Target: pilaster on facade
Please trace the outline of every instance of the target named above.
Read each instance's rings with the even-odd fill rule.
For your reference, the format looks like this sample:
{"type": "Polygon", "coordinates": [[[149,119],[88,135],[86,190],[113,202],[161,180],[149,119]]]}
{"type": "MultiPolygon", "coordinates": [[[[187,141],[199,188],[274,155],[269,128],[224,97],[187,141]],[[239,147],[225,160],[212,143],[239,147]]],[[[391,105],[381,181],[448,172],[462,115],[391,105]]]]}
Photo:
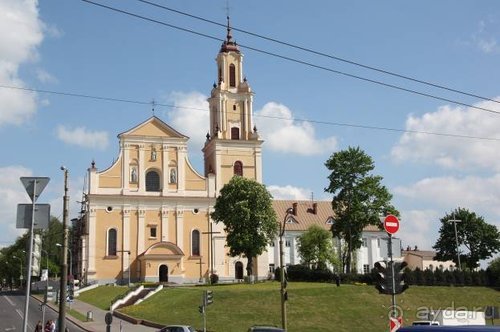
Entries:
{"type": "Polygon", "coordinates": [[[183,207],[179,206],[176,209],[175,213],[176,221],[176,245],[184,251],[183,237],[184,231],[184,212],[183,207]]]}
{"type": "Polygon", "coordinates": [[[168,209],[166,206],[162,206],[161,209],[161,240],[162,242],[166,242],[169,240],[168,235],[169,237],[168,230],[168,209]]]}
{"type": "Polygon", "coordinates": [[[123,237],[122,241],[123,245],[122,250],[122,265],[124,268],[124,272],[125,270],[130,278],[130,257],[131,253],[130,250],[131,246],[130,221],[130,206],[124,205],[122,209],[122,229],[123,237]]]}
{"type": "Polygon", "coordinates": [[[138,256],[144,252],[145,248],[145,219],[146,211],[143,207],[139,207],[137,213],[138,211],[137,230],[137,251],[136,256],[138,256]]]}
{"type": "Polygon", "coordinates": [[[177,186],[178,192],[182,193],[185,189],[186,173],[186,168],[187,150],[185,146],[180,146],[178,147],[177,148],[177,161],[178,159],[177,168],[177,173],[178,177],[177,186]]]}
{"type": "Polygon", "coordinates": [[[96,247],[96,208],[90,205],[88,213],[88,228],[89,234],[88,239],[89,237],[88,264],[88,274],[95,273],[96,247]]]}
{"type": "Polygon", "coordinates": [[[143,193],[144,191],[145,193],[145,161],[146,163],[145,154],[145,145],[140,143],[139,148],[139,157],[138,164],[139,184],[139,192],[143,193]]]}
{"type": "Polygon", "coordinates": [[[129,189],[130,175],[130,169],[129,164],[130,166],[129,153],[129,144],[127,143],[122,142],[120,148],[122,152],[123,156],[122,171],[122,188],[124,193],[128,193],[129,189]]]}
{"type": "Polygon", "coordinates": [[[167,184],[169,183],[169,162],[168,149],[168,145],[163,143],[162,148],[162,161],[163,179],[162,183],[164,184],[162,190],[162,195],[165,196],[168,194],[169,189],[167,184]]]}

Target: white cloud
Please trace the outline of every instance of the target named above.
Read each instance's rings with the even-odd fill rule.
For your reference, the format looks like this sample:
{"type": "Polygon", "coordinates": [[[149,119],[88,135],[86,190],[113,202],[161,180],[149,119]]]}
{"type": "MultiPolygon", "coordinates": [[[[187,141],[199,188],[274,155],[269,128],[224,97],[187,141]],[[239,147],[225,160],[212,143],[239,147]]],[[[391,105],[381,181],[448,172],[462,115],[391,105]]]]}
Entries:
{"type": "Polygon", "coordinates": [[[437,239],[440,226],[440,218],[445,214],[434,210],[409,210],[407,211],[401,211],[400,226],[399,230],[396,236],[401,238],[404,250],[409,245],[412,249],[416,246],[422,250],[431,250],[437,239]]]}
{"type": "MultiPolygon", "coordinates": [[[[474,169],[479,168],[500,171],[500,159],[496,156],[500,142],[481,139],[470,139],[439,136],[420,133],[404,133],[391,152],[395,161],[412,161],[426,163],[435,163],[442,167],[459,169],[468,168],[474,169]]],[[[475,109],[458,107],[442,106],[435,112],[427,113],[420,117],[410,115],[406,122],[406,130],[424,132],[443,133],[488,138],[500,138],[498,131],[500,124],[500,116],[475,109]]],[[[485,101],[474,106],[500,111],[500,104],[490,101],[485,101]]]]}
{"type": "Polygon", "coordinates": [[[329,153],[337,148],[337,140],[334,136],[323,139],[319,139],[315,137],[315,130],[311,123],[305,121],[301,122],[293,120],[293,116],[291,110],[284,105],[273,102],[269,102],[260,110],[255,113],[255,120],[259,133],[266,142],[265,147],[272,150],[286,153],[290,153],[302,155],[311,155],[329,153]]]}
{"type": "Polygon", "coordinates": [[[185,93],[179,92],[174,92],[167,98],[177,107],[168,112],[169,124],[178,131],[183,134],[190,133],[191,136],[189,142],[191,147],[190,151],[195,153],[200,151],[203,146],[206,139],[206,134],[209,129],[209,115],[208,111],[209,107],[206,96],[198,92],[185,93]]]}
{"type": "Polygon", "coordinates": [[[281,186],[271,185],[267,187],[268,191],[272,194],[273,198],[279,200],[305,200],[310,199],[311,193],[312,191],[309,189],[295,187],[288,185],[283,187],[281,186]]]}
{"type": "Polygon", "coordinates": [[[106,149],[109,143],[108,133],[104,131],[92,131],[88,130],[84,127],[78,127],[73,129],[60,125],[57,130],[57,135],[60,140],[68,144],[75,145],[86,148],[98,149],[102,150],[106,149]]]}
{"type": "MultiPolygon", "coordinates": [[[[38,1],[34,0],[27,0],[23,1],[15,0],[4,0],[0,2],[0,37],[0,84],[11,86],[23,87],[24,85],[18,76],[19,65],[29,61],[35,61],[38,57],[37,48],[41,43],[43,39],[43,23],[39,20],[38,13],[38,1]]],[[[0,90],[0,105],[2,105],[2,112],[0,112],[0,125],[11,124],[19,125],[32,117],[36,111],[36,94],[32,92],[27,91],[4,88],[0,90]]]]}
{"type": "Polygon", "coordinates": [[[45,83],[56,83],[59,81],[55,77],[43,69],[39,68],[36,72],[37,78],[40,82],[45,83]]]}
{"type": "Polygon", "coordinates": [[[394,188],[395,193],[402,196],[441,208],[444,213],[458,207],[467,208],[481,215],[487,215],[491,217],[493,223],[500,219],[500,197],[498,194],[500,191],[500,173],[492,177],[484,178],[474,176],[470,176],[462,178],[448,177],[440,177],[423,179],[410,186],[402,186],[394,188]]]}
{"type": "Polygon", "coordinates": [[[31,170],[21,166],[8,166],[0,168],[0,197],[3,197],[0,201],[0,246],[10,245],[13,241],[18,236],[24,233],[25,229],[16,229],[16,224],[17,204],[22,203],[31,203],[31,202],[26,192],[19,179],[23,176],[32,176],[32,172],[31,170]]]}
{"type": "Polygon", "coordinates": [[[478,30],[473,34],[472,39],[473,44],[481,51],[486,54],[499,53],[500,51],[500,45],[498,44],[497,37],[493,34],[488,31],[497,31],[498,27],[492,26],[496,24],[496,20],[481,20],[478,25],[478,30]]]}

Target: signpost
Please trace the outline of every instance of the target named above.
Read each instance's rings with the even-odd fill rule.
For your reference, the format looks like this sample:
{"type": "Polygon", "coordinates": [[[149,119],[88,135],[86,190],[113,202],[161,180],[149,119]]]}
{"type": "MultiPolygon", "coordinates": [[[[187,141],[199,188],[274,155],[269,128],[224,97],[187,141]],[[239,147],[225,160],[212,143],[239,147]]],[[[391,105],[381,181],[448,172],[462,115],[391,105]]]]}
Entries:
{"type": "Polygon", "coordinates": [[[387,233],[388,233],[391,235],[395,234],[399,229],[399,221],[397,217],[393,215],[387,215],[384,220],[384,227],[387,233]]]}
{"type": "Polygon", "coordinates": [[[402,317],[396,317],[398,318],[390,317],[390,332],[396,332],[402,325],[402,317]]]}
{"type": "MultiPolygon", "coordinates": [[[[37,216],[37,211],[41,211],[42,209],[37,210],[37,204],[35,204],[38,198],[50,180],[48,177],[21,177],[20,180],[24,187],[32,202],[31,207],[31,214],[26,212],[26,207],[18,207],[18,212],[24,213],[24,223],[19,223],[19,215],[18,218],[17,228],[29,228],[29,232],[30,236],[28,260],[27,268],[26,293],[24,314],[23,323],[23,332],[27,332],[28,318],[28,309],[30,293],[31,283],[32,257],[33,251],[33,231],[35,224],[35,220],[37,216]],[[30,218],[30,221],[27,221],[26,218],[30,218]]],[[[44,209],[46,211],[41,218],[49,217],[50,213],[50,209],[44,209]]],[[[39,220],[38,224],[44,224],[46,221],[39,220]]],[[[46,223],[48,228],[48,218],[46,223]]]]}

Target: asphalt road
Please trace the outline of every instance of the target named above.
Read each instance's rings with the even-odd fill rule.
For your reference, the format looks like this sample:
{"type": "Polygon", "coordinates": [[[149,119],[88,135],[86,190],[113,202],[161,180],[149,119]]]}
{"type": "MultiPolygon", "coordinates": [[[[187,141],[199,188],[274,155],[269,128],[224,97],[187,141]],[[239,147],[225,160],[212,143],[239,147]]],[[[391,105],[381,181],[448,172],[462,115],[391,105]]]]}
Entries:
{"type": "MultiPolygon", "coordinates": [[[[2,291],[0,294],[0,331],[23,331],[23,324],[25,301],[24,293],[16,291],[2,291]]],[[[40,303],[34,299],[30,298],[28,309],[28,321],[27,332],[33,332],[37,322],[42,319],[42,312],[40,308],[40,303]]],[[[58,313],[46,306],[45,316],[45,320],[54,319],[57,323],[58,313]]],[[[68,320],[66,320],[66,325],[70,332],[78,332],[83,331],[68,320]]]]}

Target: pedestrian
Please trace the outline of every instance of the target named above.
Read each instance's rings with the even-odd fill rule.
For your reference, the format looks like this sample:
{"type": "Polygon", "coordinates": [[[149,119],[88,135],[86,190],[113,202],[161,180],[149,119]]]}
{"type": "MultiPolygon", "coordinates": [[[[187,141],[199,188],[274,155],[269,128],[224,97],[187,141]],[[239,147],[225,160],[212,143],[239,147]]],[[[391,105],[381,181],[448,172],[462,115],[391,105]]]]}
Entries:
{"type": "Polygon", "coordinates": [[[56,330],[56,325],[54,321],[52,319],[51,321],[50,328],[49,332],[55,332],[56,330]]]}
{"type": "Polygon", "coordinates": [[[50,330],[51,320],[47,320],[47,323],[46,321],[44,332],[50,332],[50,330]]]}
{"type": "Polygon", "coordinates": [[[36,326],[35,325],[35,329],[34,332],[43,332],[43,325],[41,321],[39,320],[36,326]]]}

